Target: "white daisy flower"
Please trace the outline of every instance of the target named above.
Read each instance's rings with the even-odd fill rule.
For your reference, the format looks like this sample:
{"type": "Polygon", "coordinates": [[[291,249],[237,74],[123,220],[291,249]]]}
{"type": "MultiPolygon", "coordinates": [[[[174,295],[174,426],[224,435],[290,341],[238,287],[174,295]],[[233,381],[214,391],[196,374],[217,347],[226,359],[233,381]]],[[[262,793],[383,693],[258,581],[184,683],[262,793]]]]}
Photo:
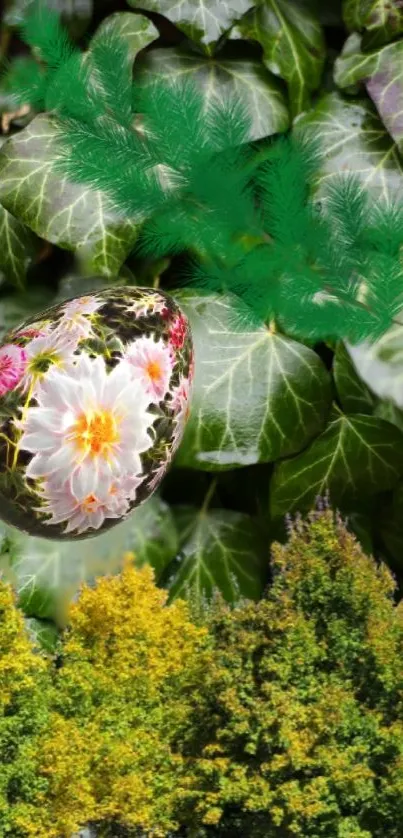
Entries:
{"type": "Polygon", "coordinates": [[[96,530],[100,528],[106,519],[124,518],[129,510],[130,502],[135,496],[137,486],[144,480],[144,476],[131,478],[124,478],[111,483],[110,485],[104,484],[98,489],[97,495],[91,494],[79,501],[73,496],[68,480],[64,485],[60,485],[54,477],[44,482],[40,492],[45,503],[35,511],[51,515],[49,519],[43,522],[47,525],[55,525],[67,522],[64,533],[70,533],[76,531],[78,535],[91,528],[96,530]]]}
{"type": "Polygon", "coordinates": [[[25,372],[22,382],[22,385],[25,391],[32,385],[37,385],[44,377],[52,366],[60,369],[64,369],[72,363],[77,346],[78,340],[75,335],[69,335],[57,330],[53,330],[47,334],[36,337],[27,344],[24,348],[27,360],[25,372]]]}
{"type": "Polygon", "coordinates": [[[86,353],[81,353],[73,370],[64,371],[52,366],[38,388],[36,395],[38,406],[28,408],[23,418],[15,423],[23,432],[19,442],[20,448],[34,454],[26,470],[26,477],[53,479],[61,485],[69,481],[70,490],[76,500],[82,502],[91,495],[99,498],[101,492],[122,477],[142,474],[140,454],[152,447],[153,441],[150,430],[155,417],[147,411],[149,400],[140,383],[133,381],[130,366],[122,360],[108,373],[103,356],[93,359],[86,353]]]}
{"type": "Polygon", "coordinates": [[[167,394],[172,373],[174,362],[170,347],[166,345],[162,339],[155,341],[153,337],[141,337],[126,346],[124,357],[130,365],[133,380],[138,381],[148,394],[149,401],[153,403],[159,403],[167,394]]]}
{"type": "Polygon", "coordinates": [[[100,308],[105,305],[105,301],[100,301],[94,296],[84,296],[65,303],[63,307],[63,316],[56,329],[62,331],[66,334],[76,335],[79,340],[88,338],[92,332],[92,325],[90,316],[100,308]]]}
{"type": "Polygon", "coordinates": [[[125,312],[134,314],[137,317],[142,317],[148,314],[164,313],[167,308],[166,299],[156,292],[150,292],[152,293],[144,294],[143,298],[135,300],[128,306],[124,305],[125,312]]]}

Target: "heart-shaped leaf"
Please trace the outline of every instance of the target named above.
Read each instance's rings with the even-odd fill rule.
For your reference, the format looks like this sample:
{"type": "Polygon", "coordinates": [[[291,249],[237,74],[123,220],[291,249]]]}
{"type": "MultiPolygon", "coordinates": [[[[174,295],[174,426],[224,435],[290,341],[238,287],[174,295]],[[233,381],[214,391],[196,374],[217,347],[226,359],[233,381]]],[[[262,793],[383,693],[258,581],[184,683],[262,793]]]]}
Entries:
{"type": "Polygon", "coordinates": [[[346,413],[355,414],[373,414],[375,399],[373,395],[358,375],[350,357],[343,343],[339,343],[336,350],[333,362],[333,374],[339,400],[341,405],[346,413]]]}
{"type": "Polygon", "coordinates": [[[330,502],[343,508],[356,508],[361,501],[376,494],[393,488],[403,472],[403,434],[396,428],[379,418],[365,415],[344,415],[338,411],[325,430],[302,454],[276,465],[272,480],[270,509],[273,517],[295,512],[303,513],[313,508],[317,497],[329,493],[330,502]]]}
{"type": "Polygon", "coordinates": [[[403,9],[401,0],[343,0],[343,15],[346,26],[351,30],[360,31],[365,30],[363,49],[367,50],[376,45],[386,43],[394,38],[403,31],[403,9]]]}
{"type": "Polygon", "coordinates": [[[314,138],[319,144],[324,156],[322,172],[318,184],[318,194],[321,195],[328,182],[343,171],[354,172],[375,201],[379,197],[390,199],[399,195],[401,191],[403,164],[397,147],[385,129],[372,104],[363,98],[346,98],[335,92],[322,96],[314,109],[299,120],[295,128],[296,132],[303,131],[314,138]]]}
{"type": "Polygon", "coordinates": [[[107,276],[115,276],[133,246],[137,233],[133,222],[121,218],[111,207],[101,192],[70,182],[53,170],[58,154],[56,143],[57,132],[56,123],[49,116],[39,115],[23,130],[6,142],[0,151],[0,201],[3,206],[38,235],[46,240],[63,248],[76,251],[87,264],[90,271],[107,276]]]}
{"type": "Polygon", "coordinates": [[[128,0],[130,6],[136,7],[140,6],[143,10],[160,13],[173,23],[191,40],[198,44],[206,54],[211,55],[217,43],[220,39],[241,16],[253,6],[255,0],[238,0],[234,3],[228,3],[221,0],[211,0],[207,3],[203,0],[185,0],[181,3],[176,0],[141,0],[140,4],[135,0],[128,0]]]}
{"type": "Polygon", "coordinates": [[[311,12],[305,3],[298,0],[291,3],[287,0],[265,0],[245,15],[230,36],[239,37],[259,42],[263,49],[263,62],[269,70],[286,81],[288,85],[292,115],[296,116],[308,108],[311,93],[319,87],[325,59],[325,45],[323,32],[320,22],[311,12]]]}
{"type": "Polygon", "coordinates": [[[262,326],[254,330],[241,331],[236,327],[237,303],[235,298],[213,295],[207,297],[190,291],[180,291],[175,295],[190,319],[195,348],[195,379],[190,418],[176,461],[178,465],[213,471],[272,461],[299,452],[310,440],[322,430],[328,414],[331,397],[328,373],[318,355],[302,344],[262,326]]]}
{"type": "Polygon", "coordinates": [[[0,273],[4,274],[4,279],[20,288],[24,287],[27,269],[36,257],[39,249],[39,241],[29,229],[23,223],[8,212],[4,207],[0,206],[0,273]]]}
{"type": "Polygon", "coordinates": [[[196,54],[173,48],[163,48],[149,51],[140,57],[134,68],[134,81],[138,80],[145,86],[154,81],[157,76],[172,81],[185,77],[190,78],[205,94],[206,107],[213,98],[222,98],[223,94],[227,96],[236,95],[249,110],[252,122],[250,140],[256,140],[275,133],[286,131],[289,125],[289,115],[281,86],[275,77],[269,73],[258,60],[252,60],[216,57],[212,59],[196,54]]]}
{"type": "Polygon", "coordinates": [[[269,568],[269,544],[260,532],[254,520],[245,514],[221,509],[208,511],[187,507],[177,509],[175,519],[179,534],[179,552],[175,560],[168,568],[166,581],[164,585],[168,589],[170,601],[177,597],[186,598],[190,596],[199,601],[210,598],[214,589],[218,589],[228,602],[234,602],[241,597],[258,600],[268,580],[269,568]]]}
{"type": "Polygon", "coordinates": [[[55,619],[58,623],[64,624],[66,608],[82,582],[90,583],[98,576],[120,572],[125,552],[134,552],[136,567],[148,562],[154,569],[157,580],[165,567],[177,553],[178,544],[176,531],[170,508],[155,495],[150,500],[133,512],[127,521],[105,534],[75,543],[73,548],[70,542],[60,542],[28,536],[21,532],[3,524],[0,531],[0,568],[6,579],[12,583],[18,595],[19,604],[27,615],[47,619],[55,619]]]}
{"type": "Polygon", "coordinates": [[[363,52],[361,37],[354,32],[348,39],[341,54],[335,63],[335,80],[339,87],[347,88],[364,81],[367,92],[373,101],[382,120],[389,133],[398,145],[400,152],[403,148],[403,40],[397,41],[374,51],[367,53],[363,52]]]}
{"type": "MultiPolygon", "coordinates": [[[[138,14],[131,12],[117,12],[105,18],[100,24],[91,40],[89,48],[89,54],[94,46],[107,36],[108,37],[113,36],[114,39],[119,38],[127,45],[130,57],[134,60],[139,52],[155,40],[159,38],[159,32],[153,23],[144,15],[138,14]]],[[[142,2],[142,8],[145,8],[142,2]]]]}

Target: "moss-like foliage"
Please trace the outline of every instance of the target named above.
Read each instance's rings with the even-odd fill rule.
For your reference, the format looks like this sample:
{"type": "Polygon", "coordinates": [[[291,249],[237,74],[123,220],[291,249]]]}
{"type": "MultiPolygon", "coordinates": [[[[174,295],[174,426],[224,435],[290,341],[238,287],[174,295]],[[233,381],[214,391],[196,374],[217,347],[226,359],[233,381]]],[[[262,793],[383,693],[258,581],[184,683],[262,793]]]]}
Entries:
{"type": "Polygon", "coordinates": [[[354,539],[329,511],[313,515],[308,523],[297,522],[287,545],[273,547],[274,582],[266,598],[258,603],[245,603],[231,611],[221,603],[211,618],[210,627],[215,639],[215,666],[208,692],[210,699],[210,737],[197,766],[204,790],[197,807],[205,822],[220,824],[219,836],[246,835],[261,838],[397,838],[403,834],[403,613],[393,602],[394,583],[389,572],[364,555],[354,539]]]}
{"type": "Polygon", "coordinates": [[[193,712],[200,695],[209,658],[207,630],[190,622],[187,604],[183,600],[166,607],[167,593],[157,588],[150,567],[135,570],[129,557],[121,576],[99,579],[95,589],[84,587],[77,603],[71,606],[69,627],[64,640],[61,664],[54,681],[53,720],[42,748],[43,770],[52,772],[49,802],[58,836],[68,836],[87,821],[102,822],[114,821],[131,828],[135,835],[140,828],[156,838],[164,836],[178,825],[175,815],[181,808],[189,778],[189,768],[183,754],[183,745],[189,734],[193,712]]]}
{"type": "Polygon", "coordinates": [[[273,546],[273,584],[259,603],[243,600],[233,608],[217,596],[202,615],[180,600],[167,606],[167,593],[156,586],[151,568],[136,569],[129,554],[120,576],[100,578],[94,587],[84,585],[76,602],[70,606],[69,624],[62,637],[58,657],[45,659],[33,651],[10,589],[0,582],[0,777],[0,838],[69,838],[87,823],[96,824],[98,838],[214,838],[401,838],[403,831],[403,610],[394,604],[394,582],[388,570],[367,557],[339,520],[327,509],[293,525],[287,546],[273,546]]]}
{"type": "Polygon", "coordinates": [[[39,771],[39,746],[41,735],[48,727],[48,694],[50,682],[49,661],[35,653],[25,627],[23,617],[16,607],[15,598],[9,585],[0,583],[0,836],[43,838],[47,831],[47,811],[42,811],[41,802],[46,799],[47,777],[39,771]]]}

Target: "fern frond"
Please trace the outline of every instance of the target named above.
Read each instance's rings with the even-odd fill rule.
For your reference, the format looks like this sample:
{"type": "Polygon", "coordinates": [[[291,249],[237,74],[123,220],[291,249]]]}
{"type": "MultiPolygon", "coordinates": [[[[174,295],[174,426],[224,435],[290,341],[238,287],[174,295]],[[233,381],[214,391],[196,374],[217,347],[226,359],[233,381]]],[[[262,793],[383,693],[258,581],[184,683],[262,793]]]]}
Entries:
{"type": "Polygon", "coordinates": [[[6,93],[10,93],[17,106],[28,104],[35,109],[39,110],[44,108],[48,76],[45,69],[39,66],[37,62],[31,58],[16,58],[13,63],[7,62],[3,78],[3,87],[6,93]]]}
{"type": "Polygon", "coordinates": [[[59,15],[54,10],[50,9],[40,0],[36,0],[29,8],[26,13],[20,29],[22,38],[49,68],[56,69],[66,62],[73,53],[75,49],[65,29],[60,22],[59,15]]]}

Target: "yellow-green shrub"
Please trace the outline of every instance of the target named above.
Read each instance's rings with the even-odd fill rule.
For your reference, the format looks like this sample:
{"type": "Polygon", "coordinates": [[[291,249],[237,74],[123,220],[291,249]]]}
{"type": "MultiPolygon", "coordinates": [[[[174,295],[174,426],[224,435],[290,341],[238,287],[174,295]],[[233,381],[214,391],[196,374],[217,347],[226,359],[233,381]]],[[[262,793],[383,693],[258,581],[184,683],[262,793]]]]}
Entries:
{"type": "Polygon", "coordinates": [[[232,611],[222,604],[211,617],[210,627],[215,639],[215,664],[207,691],[211,711],[200,720],[204,746],[197,768],[199,777],[197,811],[205,824],[220,824],[218,836],[260,838],[399,838],[403,835],[403,612],[393,604],[394,584],[390,573],[365,555],[340,522],[335,523],[330,511],[313,516],[309,524],[297,524],[287,545],[273,547],[274,582],[266,598],[258,603],[245,603],[232,611]]]}
{"type": "Polygon", "coordinates": [[[79,599],[70,609],[68,630],[64,638],[61,666],[55,676],[52,724],[42,747],[42,770],[49,773],[51,785],[47,804],[61,836],[67,836],[87,821],[110,821],[145,830],[148,836],[166,836],[177,824],[175,812],[181,810],[189,779],[188,759],[181,753],[180,744],[185,742],[192,730],[192,714],[203,686],[204,675],[209,658],[207,629],[192,624],[186,603],[179,601],[166,607],[167,594],[155,586],[151,569],[136,570],[128,559],[121,576],[99,579],[95,588],[83,587],[79,599]]]}
{"type": "Polygon", "coordinates": [[[43,808],[43,802],[46,798],[47,788],[46,777],[40,774],[38,762],[39,743],[48,723],[48,706],[50,679],[48,661],[34,652],[22,615],[16,606],[15,598],[9,585],[0,581],[0,836],[15,838],[43,838],[48,835],[47,813],[43,808]]]}

